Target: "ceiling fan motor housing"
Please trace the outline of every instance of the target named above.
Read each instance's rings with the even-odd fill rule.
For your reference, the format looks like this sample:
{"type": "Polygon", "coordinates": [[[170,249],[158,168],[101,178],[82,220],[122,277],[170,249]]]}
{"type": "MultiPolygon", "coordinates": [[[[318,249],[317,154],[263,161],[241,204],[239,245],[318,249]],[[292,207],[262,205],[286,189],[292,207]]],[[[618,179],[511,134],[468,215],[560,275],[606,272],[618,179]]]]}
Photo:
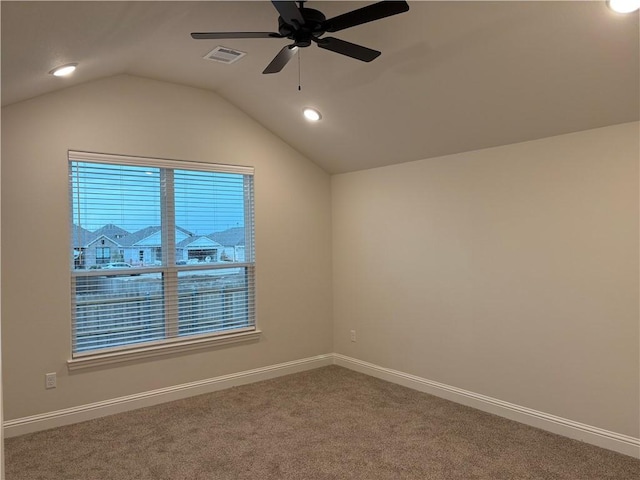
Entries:
{"type": "Polygon", "coordinates": [[[279,32],[282,36],[290,39],[294,41],[295,46],[300,47],[305,47],[310,46],[314,38],[318,41],[318,37],[324,34],[326,30],[322,27],[327,17],[321,12],[313,9],[305,8],[299,10],[305,22],[301,25],[287,24],[282,17],[278,17],[279,28],[279,32]]]}

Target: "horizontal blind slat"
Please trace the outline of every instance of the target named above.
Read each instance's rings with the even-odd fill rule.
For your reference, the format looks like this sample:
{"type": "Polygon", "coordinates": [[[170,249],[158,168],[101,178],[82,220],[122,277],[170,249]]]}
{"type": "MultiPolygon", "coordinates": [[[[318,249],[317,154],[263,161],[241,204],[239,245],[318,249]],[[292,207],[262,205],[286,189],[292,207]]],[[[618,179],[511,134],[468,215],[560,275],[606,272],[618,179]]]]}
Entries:
{"type": "Polygon", "coordinates": [[[255,328],[254,266],[252,257],[253,247],[253,197],[251,177],[253,169],[211,165],[199,171],[198,164],[70,152],[71,239],[73,302],[73,353],[102,352],[128,348],[140,344],[170,343],[183,336],[218,335],[239,328],[255,328]],[[163,234],[161,206],[162,189],[166,187],[161,174],[163,167],[171,177],[173,203],[166,210],[175,213],[175,243],[164,245],[167,237],[163,234]],[[176,266],[163,265],[163,248],[175,251],[176,266]],[[219,262],[227,262],[238,265],[230,269],[219,262]],[[131,273],[140,267],[145,267],[142,273],[131,273]]]}

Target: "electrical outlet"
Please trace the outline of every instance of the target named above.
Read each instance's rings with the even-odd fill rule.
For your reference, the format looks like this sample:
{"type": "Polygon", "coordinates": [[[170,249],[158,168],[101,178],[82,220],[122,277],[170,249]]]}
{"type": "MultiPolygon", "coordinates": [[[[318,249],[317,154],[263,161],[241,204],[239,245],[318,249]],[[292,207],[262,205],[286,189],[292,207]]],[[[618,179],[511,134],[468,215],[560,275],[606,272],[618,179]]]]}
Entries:
{"type": "Polygon", "coordinates": [[[350,332],[350,336],[351,342],[356,342],[356,332],[355,330],[351,330],[350,332]]]}
{"type": "Polygon", "coordinates": [[[45,374],[45,388],[47,389],[51,389],[56,388],[57,384],[57,377],[55,372],[53,373],[49,373],[45,374]]]}

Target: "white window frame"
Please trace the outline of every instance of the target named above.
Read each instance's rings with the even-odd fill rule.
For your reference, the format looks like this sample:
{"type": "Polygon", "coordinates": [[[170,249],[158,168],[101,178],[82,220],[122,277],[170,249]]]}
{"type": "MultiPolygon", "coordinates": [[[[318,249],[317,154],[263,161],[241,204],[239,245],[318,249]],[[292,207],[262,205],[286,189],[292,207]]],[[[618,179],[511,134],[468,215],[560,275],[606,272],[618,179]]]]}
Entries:
{"type": "MultiPolygon", "coordinates": [[[[73,351],[73,340],[75,325],[71,325],[72,346],[71,359],[67,362],[69,370],[73,370],[184,352],[234,343],[259,341],[261,332],[258,328],[255,312],[255,287],[254,212],[253,177],[254,171],[253,167],[203,163],[75,151],[69,150],[68,155],[69,165],[73,162],[84,162],[160,168],[162,172],[177,170],[190,170],[241,174],[250,179],[250,188],[245,188],[245,263],[234,263],[232,267],[245,268],[249,281],[251,291],[249,295],[250,307],[249,319],[253,322],[252,326],[226,331],[180,337],[170,332],[172,323],[165,319],[167,338],[159,341],[103,349],[86,353],[73,351]]],[[[165,301],[177,301],[177,281],[178,273],[184,271],[230,268],[228,265],[215,266],[175,265],[175,248],[163,248],[163,266],[136,269],[139,273],[162,273],[165,291],[164,295],[165,301]]],[[[162,225],[163,245],[175,246],[175,223],[172,175],[167,175],[162,179],[165,183],[162,199],[162,225]]],[[[75,278],[81,276],[105,275],[102,271],[77,271],[74,267],[72,238],[70,240],[71,304],[73,313],[75,298],[75,278]]],[[[73,223],[73,215],[69,219],[73,223]]]]}

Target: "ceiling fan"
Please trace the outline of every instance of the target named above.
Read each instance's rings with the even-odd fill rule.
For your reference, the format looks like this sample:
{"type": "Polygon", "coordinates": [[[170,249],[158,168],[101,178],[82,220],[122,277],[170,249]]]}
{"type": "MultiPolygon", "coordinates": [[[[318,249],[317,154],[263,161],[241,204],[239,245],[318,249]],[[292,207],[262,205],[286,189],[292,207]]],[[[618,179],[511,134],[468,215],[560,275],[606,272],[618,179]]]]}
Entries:
{"type": "Polygon", "coordinates": [[[382,52],[332,37],[322,37],[327,31],[331,33],[408,11],[409,7],[406,1],[382,1],[327,19],[323,13],[317,10],[303,7],[304,1],[299,1],[299,7],[295,1],[271,1],[279,14],[278,21],[278,33],[272,32],[213,32],[191,33],[192,39],[236,39],[259,38],[288,38],[294,42],[282,48],[262,73],[267,74],[280,72],[296,53],[298,48],[311,46],[312,42],[322,48],[366,62],[370,62],[379,56],[382,52]]]}

